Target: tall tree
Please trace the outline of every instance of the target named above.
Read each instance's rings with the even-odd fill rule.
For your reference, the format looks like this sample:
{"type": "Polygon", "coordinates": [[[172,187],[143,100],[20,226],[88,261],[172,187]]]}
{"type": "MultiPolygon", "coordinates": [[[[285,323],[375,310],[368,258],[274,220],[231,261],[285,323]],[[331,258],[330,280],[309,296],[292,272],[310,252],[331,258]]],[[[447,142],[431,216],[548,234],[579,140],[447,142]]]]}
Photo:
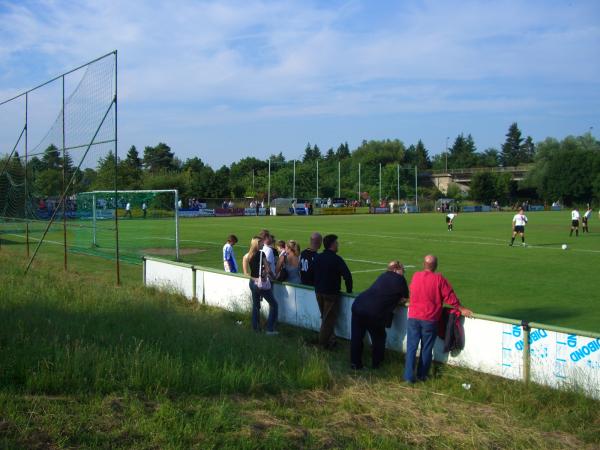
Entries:
{"type": "Polygon", "coordinates": [[[527,137],[523,143],[521,149],[522,158],[522,162],[526,163],[530,163],[534,161],[535,155],[535,145],[531,136],[527,136],[527,137]]]}
{"type": "Polygon", "coordinates": [[[428,151],[420,138],[415,148],[415,163],[419,170],[427,170],[431,168],[432,164],[429,156],[428,151]]]}
{"type": "Polygon", "coordinates": [[[517,123],[516,122],[511,124],[506,135],[506,142],[502,145],[501,158],[502,166],[516,166],[523,161],[523,148],[522,146],[523,142],[522,135],[517,123]]]}
{"type": "Polygon", "coordinates": [[[462,133],[457,136],[453,145],[449,150],[448,163],[448,167],[456,169],[463,168],[469,168],[474,167],[477,163],[476,147],[473,138],[470,134],[466,137],[462,133]]]}
{"type": "Polygon", "coordinates": [[[164,143],[160,143],[154,147],[148,146],[145,147],[144,152],[143,163],[145,167],[149,172],[154,173],[166,170],[172,170],[177,169],[174,158],[174,154],[169,146],[164,143]]]}

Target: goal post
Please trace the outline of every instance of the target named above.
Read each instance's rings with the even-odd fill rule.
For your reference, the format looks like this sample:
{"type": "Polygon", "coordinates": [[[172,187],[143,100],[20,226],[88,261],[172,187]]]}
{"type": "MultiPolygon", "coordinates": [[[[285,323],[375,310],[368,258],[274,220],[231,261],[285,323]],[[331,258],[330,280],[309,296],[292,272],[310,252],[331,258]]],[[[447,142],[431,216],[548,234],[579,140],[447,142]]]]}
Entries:
{"type": "MultiPolygon", "coordinates": [[[[140,256],[151,246],[155,251],[162,250],[167,251],[174,246],[174,255],[176,260],[180,259],[179,206],[179,195],[177,189],[159,189],[157,190],[118,190],[115,202],[115,191],[101,190],[80,193],[76,194],[77,217],[81,221],[91,221],[91,226],[81,227],[81,230],[91,230],[79,239],[80,245],[98,249],[116,244],[111,234],[105,232],[114,224],[115,213],[119,222],[119,246],[122,253],[140,256]],[[162,225],[172,220],[172,226],[162,225]]],[[[168,255],[161,252],[160,255],[168,255]]]]}

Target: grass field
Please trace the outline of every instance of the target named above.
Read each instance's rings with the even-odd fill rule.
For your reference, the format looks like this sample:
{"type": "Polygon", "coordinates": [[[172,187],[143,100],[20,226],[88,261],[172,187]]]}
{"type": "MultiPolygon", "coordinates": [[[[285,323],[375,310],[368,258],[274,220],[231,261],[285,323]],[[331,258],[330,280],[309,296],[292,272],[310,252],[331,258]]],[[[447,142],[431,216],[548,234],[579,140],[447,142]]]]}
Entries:
{"type": "MultiPolygon", "coordinates": [[[[221,248],[227,235],[234,232],[241,240],[235,251],[240,262],[251,237],[263,228],[268,228],[279,239],[295,239],[304,247],[312,231],[338,234],[340,242],[340,254],[347,262],[353,274],[356,292],[366,288],[391,259],[399,259],[406,265],[408,278],[420,267],[423,256],[431,252],[440,258],[440,271],[450,279],[463,303],[480,313],[539,322],[591,331],[600,331],[600,298],[596,291],[597,269],[600,265],[600,228],[596,228],[595,217],[590,224],[592,233],[569,238],[570,212],[530,212],[526,236],[527,248],[508,246],[512,213],[491,213],[461,214],[455,220],[455,231],[447,232],[442,214],[379,215],[288,217],[258,217],[181,219],[180,234],[183,261],[222,269],[221,248]],[[567,251],[560,250],[563,243],[570,245],[567,251]]],[[[120,220],[121,252],[135,260],[142,253],[172,258],[173,254],[173,220],[120,220]]],[[[113,233],[104,229],[98,233],[99,253],[113,254],[113,233]]],[[[69,236],[70,241],[89,250],[90,235],[88,227],[69,236]]],[[[58,242],[62,239],[59,229],[49,234],[49,240],[58,242]]],[[[16,233],[5,234],[5,239],[17,239],[16,233]]]]}
{"type": "Polygon", "coordinates": [[[282,325],[278,337],[258,335],[250,329],[248,314],[229,313],[144,287],[139,284],[139,266],[123,265],[125,284],[117,288],[104,260],[77,255],[70,257],[71,272],[56,270],[60,255],[43,253],[32,274],[25,279],[17,260],[21,250],[7,245],[0,255],[0,449],[82,448],[202,448],[269,449],[310,448],[395,448],[552,448],[591,449],[600,446],[600,403],[575,392],[557,391],[532,384],[528,385],[449,366],[436,366],[431,380],[409,388],[401,383],[403,359],[398,353],[388,352],[383,369],[356,374],[348,369],[348,343],[329,353],[312,346],[316,333],[282,325]],[[471,390],[462,389],[462,383],[471,383],[471,390]]]}

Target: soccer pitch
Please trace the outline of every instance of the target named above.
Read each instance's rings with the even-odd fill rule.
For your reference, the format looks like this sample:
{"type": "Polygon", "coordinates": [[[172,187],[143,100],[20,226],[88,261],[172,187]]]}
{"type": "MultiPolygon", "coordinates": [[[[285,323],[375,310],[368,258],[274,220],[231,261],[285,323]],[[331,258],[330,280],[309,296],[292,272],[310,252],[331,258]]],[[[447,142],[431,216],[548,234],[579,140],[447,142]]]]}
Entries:
{"type": "MultiPolygon", "coordinates": [[[[237,234],[239,241],[234,250],[239,265],[252,237],[265,227],[279,239],[296,239],[303,248],[307,246],[310,234],[315,231],[325,234],[333,233],[339,235],[340,253],[353,273],[355,293],[365,289],[384,269],[389,260],[398,259],[406,265],[408,281],[416,270],[420,270],[423,256],[429,253],[439,256],[439,269],[452,283],[461,301],[475,312],[593,331],[600,331],[600,295],[596,292],[600,259],[600,225],[594,216],[590,222],[591,234],[569,237],[570,212],[530,212],[526,235],[527,247],[522,248],[518,236],[513,247],[509,247],[512,213],[463,213],[455,219],[454,232],[447,231],[443,214],[264,217],[199,218],[180,220],[180,245],[182,261],[222,270],[222,247],[228,234],[237,234]],[[565,251],[560,248],[565,242],[570,247],[565,251]]],[[[174,256],[174,220],[123,219],[119,223],[122,256],[149,254],[169,258],[174,256]]],[[[69,233],[70,242],[84,246],[85,233],[69,233]]],[[[113,254],[113,243],[104,239],[98,251],[113,254]]],[[[61,242],[60,231],[55,229],[47,238],[61,242]]]]}

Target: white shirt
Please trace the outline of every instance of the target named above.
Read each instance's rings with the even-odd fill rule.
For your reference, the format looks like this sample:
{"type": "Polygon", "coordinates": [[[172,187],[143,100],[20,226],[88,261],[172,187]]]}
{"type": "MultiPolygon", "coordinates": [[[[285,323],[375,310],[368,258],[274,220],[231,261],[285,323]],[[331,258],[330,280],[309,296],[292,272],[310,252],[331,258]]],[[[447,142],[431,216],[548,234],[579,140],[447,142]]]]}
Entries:
{"type": "Polygon", "coordinates": [[[527,217],[523,214],[517,214],[513,217],[513,221],[516,227],[517,226],[524,226],[526,225],[528,221],[527,217]]]}
{"type": "Polygon", "coordinates": [[[146,203],[143,203],[142,206],[142,210],[146,210],[147,208],[147,207],[146,203]]]}
{"type": "Polygon", "coordinates": [[[572,220],[580,220],[580,215],[579,211],[576,210],[572,210],[571,214],[572,220]]]}
{"type": "Polygon", "coordinates": [[[125,208],[127,212],[128,211],[129,211],[131,207],[130,203],[127,203],[125,208]]]}
{"type": "Polygon", "coordinates": [[[272,248],[266,245],[264,245],[262,249],[263,253],[264,253],[271,268],[271,271],[274,272],[276,267],[274,253],[272,248]]]}
{"type": "Polygon", "coordinates": [[[451,220],[455,219],[453,218],[456,217],[456,214],[452,213],[448,214],[447,217],[451,220]]]}
{"type": "Polygon", "coordinates": [[[592,211],[593,210],[587,210],[584,215],[585,218],[588,219],[591,217],[592,211]]]}

